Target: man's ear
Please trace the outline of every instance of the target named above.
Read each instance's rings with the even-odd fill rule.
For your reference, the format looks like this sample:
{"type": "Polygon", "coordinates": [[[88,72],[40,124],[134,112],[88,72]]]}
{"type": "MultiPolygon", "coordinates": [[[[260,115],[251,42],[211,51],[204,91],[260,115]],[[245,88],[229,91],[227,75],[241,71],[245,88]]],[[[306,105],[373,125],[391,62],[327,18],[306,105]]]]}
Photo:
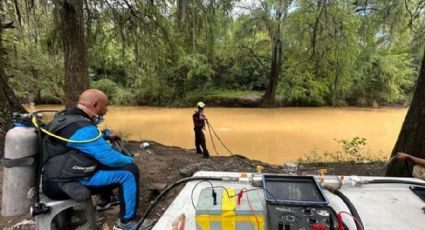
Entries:
{"type": "Polygon", "coordinates": [[[93,104],[93,108],[97,108],[98,104],[98,102],[94,102],[93,104]]]}

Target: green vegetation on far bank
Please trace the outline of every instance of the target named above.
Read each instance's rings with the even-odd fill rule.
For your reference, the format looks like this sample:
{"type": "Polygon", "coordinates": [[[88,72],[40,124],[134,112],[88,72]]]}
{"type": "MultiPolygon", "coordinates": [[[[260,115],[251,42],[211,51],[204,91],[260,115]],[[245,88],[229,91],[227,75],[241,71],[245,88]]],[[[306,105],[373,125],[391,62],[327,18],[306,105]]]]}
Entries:
{"type": "MultiPolygon", "coordinates": [[[[106,91],[114,105],[193,106],[194,101],[202,100],[217,106],[258,106],[263,95],[273,86],[274,106],[372,106],[409,104],[412,97],[416,77],[419,71],[425,39],[422,26],[423,14],[417,14],[418,20],[411,21],[411,10],[418,5],[418,1],[391,0],[351,1],[347,0],[327,1],[312,1],[302,0],[286,1],[262,0],[252,5],[244,5],[242,1],[157,1],[153,4],[140,0],[129,3],[97,1],[88,1],[84,4],[85,40],[87,44],[87,61],[91,86],[106,91]],[[408,30],[409,25],[417,30],[408,30]],[[272,76],[277,76],[276,81],[272,81],[272,76]]],[[[17,22],[14,29],[2,31],[2,44],[7,52],[5,67],[8,83],[22,102],[33,101],[37,104],[64,103],[64,55],[60,35],[61,31],[57,9],[51,1],[28,6],[25,2],[17,1],[13,4],[4,4],[1,14],[6,19],[17,22]]]]}
{"type": "Polygon", "coordinates": [[[338,163],[349,162],[357,163],[372,162],[383,162],[387,160],[388,156],[377,155],[373,153],[366,151],[367,139],[362,137],[357,137],[357,136],[350,139],[335,139],[338,145],[338,150],[334,152],[325,152],[321,153],[316,150],[313,150],[309,153],[298,159],[298,163],[309,163],[332,162],[338,163]]]}

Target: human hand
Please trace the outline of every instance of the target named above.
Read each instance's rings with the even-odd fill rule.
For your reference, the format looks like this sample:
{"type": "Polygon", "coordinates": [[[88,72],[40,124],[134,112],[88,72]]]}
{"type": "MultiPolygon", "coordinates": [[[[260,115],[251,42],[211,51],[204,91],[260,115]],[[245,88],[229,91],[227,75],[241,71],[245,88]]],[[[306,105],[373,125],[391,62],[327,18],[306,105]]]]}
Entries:
{"type": "Polygon", "coordinates": [[[120,141],[121,139],[121,138],[118,134],[112,133],[111,132],[109,139],[111,142],[120,141]]]}
{"type": "Polygon", "coordinates": [[[410,158],[410,155],[406,153],[402,152],[398,152],[397,155],[397,159],[401,160],[405,160],[410,158]]]}
{"type": "Polygon", "coordinates": [[[105,139],[110,141],[113,142],[121,140],[120,136],[109,129],[105,129],[101,132],[103,132],[104,136],[105,139]]]}

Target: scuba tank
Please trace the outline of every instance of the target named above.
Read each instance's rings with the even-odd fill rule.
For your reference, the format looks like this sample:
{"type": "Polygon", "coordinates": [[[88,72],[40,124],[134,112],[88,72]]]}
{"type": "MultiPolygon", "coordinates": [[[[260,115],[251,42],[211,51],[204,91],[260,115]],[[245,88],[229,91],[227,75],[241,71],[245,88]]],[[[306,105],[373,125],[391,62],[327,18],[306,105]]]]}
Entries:
{"type": "Polygon", "coordinates": [[[33,126],[31,124],[31,114],[24,114],[14,113],[13,115],[14,121],[13,126],[7,133],[5,139],[5,144],[3,166],[3,190],[1,212],[2,216],[16,216],[26,214],[34,202],[35,197],[30,191],[36,187],[36,163],[37,155],[39,150],[38,137],[33,126]]]}

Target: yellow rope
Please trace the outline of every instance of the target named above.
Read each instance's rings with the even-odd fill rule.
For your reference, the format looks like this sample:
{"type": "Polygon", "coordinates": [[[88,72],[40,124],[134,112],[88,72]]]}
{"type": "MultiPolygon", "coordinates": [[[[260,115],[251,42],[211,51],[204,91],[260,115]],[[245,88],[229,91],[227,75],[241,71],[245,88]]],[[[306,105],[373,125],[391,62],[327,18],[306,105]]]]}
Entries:
{"type": "Polygon", "coordinates": [[[80,141],[68,139],[54,134],[43,128],[39,127],[37,122],[35,116],[32,117],[32,122],[37,129],[38,127],[41,131],[50,136],[56,138],[65,142],[74,143],[87,143],[95,141],[102,137],[102,133],[100,129],[98,128],[97,128],[99,132],[98,136],[97,136],[94,138],[87,140],[82,140],[80,141]]]}

